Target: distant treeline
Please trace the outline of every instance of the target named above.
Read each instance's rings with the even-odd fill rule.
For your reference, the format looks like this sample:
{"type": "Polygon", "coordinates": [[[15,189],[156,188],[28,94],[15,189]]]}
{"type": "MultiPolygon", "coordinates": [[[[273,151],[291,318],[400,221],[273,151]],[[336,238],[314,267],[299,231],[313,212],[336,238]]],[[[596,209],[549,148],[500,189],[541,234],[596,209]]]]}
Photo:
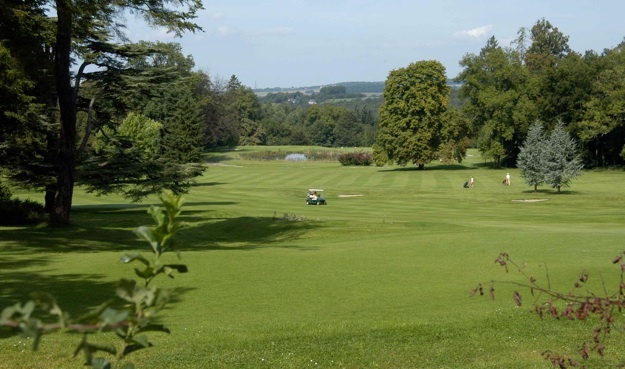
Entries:
{"type": "MultiPolygon", "coordinates": [[[[342,82],[329,85],[307,86],[286,88],[276,87],[270,88],[254,89],[253,91],[257,93],[284,92],[291,92],[302,91],[308,94],[313,91],[318,91],[325,87],[334,86],[345,86],[347,94],[372,93],[376,93],[383,94],[385,83],[383,80],[378,82],[342,82]]],[[[448,78],[448,85],[452,86],[456,86],[459,84],[448,78]]]]}

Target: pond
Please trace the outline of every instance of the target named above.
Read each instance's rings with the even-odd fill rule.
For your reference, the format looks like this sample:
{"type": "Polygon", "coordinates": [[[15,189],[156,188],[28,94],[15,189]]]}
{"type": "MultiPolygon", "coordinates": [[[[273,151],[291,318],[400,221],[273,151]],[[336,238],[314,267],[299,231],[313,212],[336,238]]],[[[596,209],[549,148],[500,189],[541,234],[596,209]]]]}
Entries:
{"type": "Polygon", "coordinates": [[[288,161],[306,161],[308,160],[305,154],[299,153],[293,153],[286,155],[285,160],[288,161]]]}

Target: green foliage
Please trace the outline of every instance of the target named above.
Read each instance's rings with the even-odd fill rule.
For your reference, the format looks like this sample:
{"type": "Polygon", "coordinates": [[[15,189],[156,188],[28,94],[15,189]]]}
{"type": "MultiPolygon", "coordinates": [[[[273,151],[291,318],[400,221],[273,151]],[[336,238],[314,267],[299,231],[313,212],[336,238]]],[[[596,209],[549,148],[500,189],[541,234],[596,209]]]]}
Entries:
{"type": "Polygon", "coordinates": [[[581,159],[577,152],[576,143],[565,129],[563,124],[559,122],[550,134],[547,147],[545,151],[546,157],[545,182],[549,184],[559,192],[562,187],[569,187],[572,180],[581,175],[583,166],[581,159]]]}
{"type": "Polygon", "coordinates": [[[381,167],[389,163],[390,163],[390,161],[387,155],[385,150],[382,149],[379,145],[375,144],[372,147],[372,153],[374,162],[376,166],[381,167]]]}
{"type": "Polygon", "coordinates": [[[543,72],[555,66],[559,59],[565,56],[570,50],[568,43],[569,37],[563,34],[546,19],[542,18],[530,29],[531,44],[524,55],[526,66],[533,72],[543,72]]]}
{"type": "Polygon", "coordinates": [[[438,156],[443,163],[447,164],[451,164],[455,162],[460,163],[466,156],[467,149],[470,143],[471,129],[468,119],[464,116],[456,108],[450,107],[443,116],[443,124],[439,134],[441,138],[441,143],[439,147],[438,156]]]}
{"type": "Polygon", "coordinates": [[[158,194],[164,189],[170,189],[178,193],[184,193],[190,185],[191,180],[201,174],[204,169],[202,164],[203,132],[202,122],[196,102],[184,90],[184,86],[177,86],[182,90],[176,98],[169,92],[155,109],[156,100],[146,110],[154,116],[164,121],[164,124],[140,114],[130,113],[115,129],[105,128],[95,136],[94,150],[89,152],[89,156],[79,168],[79,181],[87,186],[88,191],[100,194],[121,193],[136,202],[151,194],[158,194]]]}
{"type": "Polygon", "coordinates": [[[594,73],[588,73],[589,77],[595,77],[591,79],[590,96],[582,102],[583,106],[582,116],[574,127],[580,140],[587,148],[587,161],[595,165],[616,165],[621,164],[625,161],[621,154],[625,145],[625,85],[625,42],[611,50],[606,50],[601,59],[591,64],[589,68],[594,73]]]}
{"type": "Polygon", "coordinates": [[[7,200],[8,200],[12,197],[12,193],[9,187],[2,183],[0,183],[0,201],[7,200]]]}
{"type": "MultiPolygon", "coordinates": [[[[16,29],[6,30],[5,26],[11,25],[10,17],[23,12],[35,18],[31,22],[35,23],[42,20],[33,14],[24,10],[12,12],[0,22],[0,32],[4,40],[0,40],[0,123],[0,170],[16,185],[27,188],[40,187],[54,182],[52,170],[46,150],[46,135],[53,130],[43,101],[45,93],[39,89],[45,88],[38,83],[36,78],[44,79],[46,73],[29,69],[33,62],[30,58],[40,52],[38,45],[35,40],[29,39],[30,45],[25,45],[15,40],[5,39],[11,36],[30,38],[24,35],[11,35],[16,29]]],[[[5,8],[0,4],[0,14],[5,8]]],[[[40,66],[45,69],[45,64],[40,66]]]]}
{"type": "Polygon", "coordinates": [[[322,96],[338,98],[344,97],[347,91],[347,87],[340,85],[333,85],[329,86],[325,86],[321,88],[319,94],[322,96]]]}
{"type": "Polygon", "coordinates": [[[42,222],[44,219],[44,207],[40,204],[29,199],[24,200],[16,198],[12,198],[12,191],[5,185],[0,182],[0,225],[5,226],[34,224],[42,222]]]}
{"type": "Polygon", "coordinates": [[[446,83],[445,69],[438,61],[422,61],[411,64],[407,67],[392,71],[387,79],[384,94],[385,101],[380,110],[380,120],[377,133],[377,147],[385,152],[389,160],[396,162],[400,165],[411,163],[421,167],[435,159],[440,145],[440,137],[438,133],[442,126],[442,118],[448,106],[450,89],[446,83]]]}
{"type": "Polygon", "coordinates": [[[304,145],[309,144],[328,147],[363,147],[372,145],[375,140],[375,126],[377,122],[377,112],[382,101],[382,98],[349,98],[327,101],[322,104],[309,105],[299,102],[305,98],[306,102],[311,98],[301,94],[296,97],[290,97],[288,101],[281,98],[275,103],[267,101],[273,97],[264,96],[260,101],[264,101],[261,127],[257,128],[253,125],[243,125],[242,130],[240,144],[251,145],[257,144],[278,145],[304,145]],[[258,137],[266,137],[265,141],[256,138],[257,132],[261,133],[258,137]]]}
{"type": "Polygon", "coordinates": [[[535,122],[530,128],[527,136],[520,151],[517,161],[517,166],[520,170],[526,184],[534,187],[534,192],[537,192],[537,187],[543,184],[545,180],[546,159],[547,140],[544,134],[543,127],[540,122],[535,122]]]}
{"type": "Polygon", "coordinates": [[[565,129],[563,124],[559,122],[548,137],[544,136],[541,122],[536,122],[531,128],[521,150],[517,164],[526,183],[534,187],[535,193],[538,186],[544,183],[548,183],[559,192],[562,186],[568,187],[573,179],[582,174],[583,165],[577,151],[575,142],[565,129]]]}
{"type": "MultiPolygon", "coordinates": [[[[115,289],[115,294],[123,304],[119,306],[111,299],[74,320],[57,303],[54,297],[48,293],[40,292],[33,292],[29,301],[4,308],[0,317],[0,326],[11,327],[16,333],[33,340],[32,350],[38,349],[42,335],[59,331],[82,334],[82,339],[74,351],[74,357],[82,352],[85,365],[94,368],[111,368],[112,362],[109,356],[99,356],[103,354],[113,355],[120,364],[129,354],[152,346],[147,333],[153,332],[170,333],[169,329],[157,321],[159,315],[173,295],[171,290],[148,286],[160,274],[173,278],[174,272],[183,273],[188,272],[187,265],[181,264],[162,263],[162,257],[165,252],[177,251],[172,238],[188,224],[175,220],[182,213],[183,198],[166,191],[160,198],[165,209],[153,205],[148,210],[155,222],[155,226],[142,226],[136,229],[135,233],[150,244],[152,253],[151,260],[139,254],[126,254],[121,257],[121,263],[130,263],[139,262],[144,269],[135,268],[135,273],[143,283],[139,284],[136,280],[123,278],[119,280],[115,289]],[[119,348],[108,341],[94,342],[89,338],[104,332],[113,332],[119,339],[119,348]]],[[[135,368],[131,363],[127,363],[121,368],[135,368]]]]}
{"type": "Polygon", "coordinates": [[[459,62],[464,69],[455,80],[463,83],[459,92],[461,98],[466,100],[463,106],[463,112],[472,123],[471,129],[477,141],[477,146],[484,157],[493,161],[496,166],[506,163],[514,164],[518,148],[517,141],[523,137],[530,122],[536,119],[537,114],[533,97],[532,79],[527,69],[523,65],[520,55],[512,50],[504,50],[498,43],[495,38],[491,37],[478,55],[468,54],[459,62]]]}
{"type": "Polygon", "coordinates": [[[361,151],[359,152],[354,152],[342,153],[338,154],[337,159],[343,166],[370,166],[373,162],[373,155],[369,152],[365,152],[361,151]]]}
{"type": "Polygon", "coordinates": [[[24,200],[16,198],[10,199],[0,199],[0,225],[8,226],[11,225],[19,225],[36,224],[45,220],[45,213],[44,206],[38,202],[27,199],[24,200]]]}
{"type": "MultiPolygon", "coordinates": [[[[187,31],[195,31],[201,28],[192,21],[202,7],[201,0],[184,0],[173,3],[166,1],[125,1],[91,3],[85,6],[76,7],[68,1],[42,2],[36,6],[55,18],[54,27],[54,66],[56,94],[58,101],[60,123],[57,136],[51,136],[59,145],[50,145],[55,167],[58,171],[54,199],[54,206],[50,213],[50,223],[65,225],[69,224],[74,184],[74,177],[80,153],[77,146],[77,131],[78,127],[77,114],[80,104],[80,89],[84,78],[92,77],[92,82],[98,84],[99,76],[112,74],[115,78],[123,68],[119,60],[128,59],[137,50],[118,44],[119,40],[124,40],[125,15],[128,11],[140,17],[150,26],[163,27],[178,36],[187,31]],[[94,64],[108,72],[97,71],[85,74],[85,67],[94,64]],[[74,63],[78,60],[83,61],[76,73],[74,63]]],[[[88,112],[92,114],[92,108],[95,100],[91,97],[88,112]]],[[[98,86],[107,91],[106,84],[98,86]]],[[[154,77],[148,73],[148,77],[154,77]]]]}
{"type": "Polygon", "coordinates": [[[129,113],[127,117],[122,120],[115,131],[109,127],[104,127],[95,137],[93,146],[96,154],[100,154],[105,152],[111,150],[113,145],[131,146],[141,154],[139,161],[143,162],[155,159],[159,152],[159,146],[162,124],[145,116],[135,113],[129,113]]]}

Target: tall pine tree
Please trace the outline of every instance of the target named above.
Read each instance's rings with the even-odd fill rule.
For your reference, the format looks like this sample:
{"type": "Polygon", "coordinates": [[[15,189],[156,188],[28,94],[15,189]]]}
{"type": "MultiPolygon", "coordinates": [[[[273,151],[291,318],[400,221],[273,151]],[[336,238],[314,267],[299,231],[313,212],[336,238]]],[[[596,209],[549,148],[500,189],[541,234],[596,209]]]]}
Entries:
{"type": "Polygon", "coordinates": [[[538,121],[530,127],[527,136],[520,150],[517,160],[517,165],[526,184],[534,187],[534,192],[537,192],[537,187],[541,185],[545,182],[546,156],[546,151],[548,142],[544,134],[544,130],[542,124],[538,121]]]}
{"type": "Polygon", "coordinates": [[[561,187],[569,187],[572,180],[582,174],[583,165],[580,157],[577,152],[576,143],[566,130],[563,124],[560,121],[555,127],[549,136],[548,144],[546,148],[546,159],[545,182],[549,184],[560,193],[561,187]]]}

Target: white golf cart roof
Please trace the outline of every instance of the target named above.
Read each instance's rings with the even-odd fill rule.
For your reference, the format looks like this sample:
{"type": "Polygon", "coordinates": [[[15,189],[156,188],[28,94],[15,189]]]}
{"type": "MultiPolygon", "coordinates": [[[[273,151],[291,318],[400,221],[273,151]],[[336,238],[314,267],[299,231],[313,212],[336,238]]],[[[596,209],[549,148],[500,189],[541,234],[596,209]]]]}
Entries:
{"type": "Polygon", "coordinates": [[[309,189],[308,192],[322,192],[325,190],[321,189],[309,189]]]}

